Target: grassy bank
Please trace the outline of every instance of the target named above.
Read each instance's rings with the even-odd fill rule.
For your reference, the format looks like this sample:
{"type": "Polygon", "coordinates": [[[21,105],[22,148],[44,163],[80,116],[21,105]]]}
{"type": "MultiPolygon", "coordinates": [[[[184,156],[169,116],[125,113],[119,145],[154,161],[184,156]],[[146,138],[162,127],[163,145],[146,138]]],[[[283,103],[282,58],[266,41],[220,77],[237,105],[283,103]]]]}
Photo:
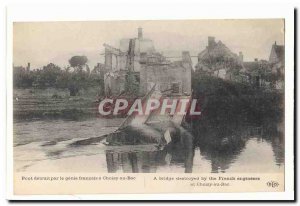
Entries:
{"type": "MultiPolygon", "coordinates": [[[[280,122],[283,116],[283,94],[276,91],[269,91],[257,88],[254,88],[249,85],[227,81],[213,77],[195,73],[192,79],[193,96],[201,102],[201,108],[202,114],[200,118],[193,120],[193,124],[197,130],[202,127],[206,129],[214,128],[222,134],[229,132],[236,131],[240,126],[249,124],[254,125],[260,125],[271,126],[280,122]]],[[[95,101],[99,92],[99,88],[95,87],[88,87],[88,89],[80,90],[78,96],[70,96],[69,89],[59,89],[55,88],[39,89],[32,88],[28,89],[14,89],[13,95],[14,111],[14,116],[15,120],[31,119],[38,118],[57,118],[76,119],[86,117],[95,117],[97,114],[97,104],[95,101]]]]}
{"type": "Polygon", "coordinates": [[[14,89],[13,94],[13,103],[14,109],[13,113],[14,117],[14,120],[27,120],[38,119],[53,118],[74,119],[78,119],[86,117],[93,117],[97,115],[97,105],[95,102],[98,92],[97,88],[91,88],[84,90],[80,90],[78,96],[71,97],[68,89],[46,88],[48,89],[36,89],[32,88],[30,89],[14,89]]]}

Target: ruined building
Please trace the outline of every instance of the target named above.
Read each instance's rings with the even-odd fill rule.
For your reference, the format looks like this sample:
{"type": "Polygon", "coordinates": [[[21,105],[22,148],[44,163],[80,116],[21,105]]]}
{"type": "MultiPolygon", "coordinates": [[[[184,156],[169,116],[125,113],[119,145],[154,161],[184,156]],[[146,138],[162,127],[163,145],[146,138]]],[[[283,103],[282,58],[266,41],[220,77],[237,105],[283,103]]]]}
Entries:
{"type": "Polygon", "coordinates": [[[161,61],[157,58],[154,62],[152,56],[149,56],[146,62],[141,62],[140,81],[140,93],[144,94],[151,90],[151,89],[155,84],[157,89],[161,91],[166,91],[171,95],[191,95],[191,77],[192,65],[190,56],[188,52],[182,52],[182,60],[180,61],[171,62],[165,61],[161,61]]]}
{"type": "Polygon", "coordinates": [[[103,78],[105,74],[105,65],[100,63],[97,63],[97,64],[94,68],[91,73],[93,75],[98,76],[103,78]]]}
{"type": "Polygon", "coordinates": [[[108,70],[114,71],[127,70],[129,69],[134,72],[139,72],[140,70],[140,64],[139,62],[141,58],[142,57],[148,54],[152,54],[155,53],[155,49],[152,40],[145,38],[143,38],[142,28],[138,28],[138,38],[125,39],[121,39],[120,42],[119,48],[113,48],[113,47],[106,44],[104,44],[105,50],[105,64],[108,70]]]}
{"type": "Polygon", "coordinates": [[[258,87],[261,87],[280,90],[283,89],[284,82],[284,63],[285,65],[284,58],[284,47],[283,45],[279,45],[278,46],[276,42],[272,45],[269,60],[270,61],[264,60],[259,60],[255,57],[254,61],[248,62],[243,62],[243,67],[245,67],[241,70],[242,74],[244,74],[248,76],[248,82],[258,87]]]}
{"type": "Polygon", "coordinates": [[[155,84],[157,89],[163,91],[169,90],[169,94],[179,95],[182,94],[191,94],[191,75],[192,65],[189,52],[183,52],[182,61],[170,62],[163,55],[156,51],[152,40],[143,37],[143,33],[142,28],[138,28],[138,37],[129,39],[120,39],[120,48],[115,48],[104,43],[105,51],[105,67],[104,82],[106,95],[117,95],[123,92],[126,88],[126,84],[129,80],[128,76],[129,74],[134,76],[134,81],[138,83],[139,91],[139,95],[145,95],[155,84]]]}
{"type": "Polygon", "coordinates": [[[239,55],[232,52],[225,44],[220,41],[216,42],[214,37],[208,37],[208,45],[203,51],[198,54],[198,62],[196,66],[196,71],[202,72],[224,79],[232,79],[235,74],[242,68],[243,56],[242,52],[239,52],[239,55]]]}

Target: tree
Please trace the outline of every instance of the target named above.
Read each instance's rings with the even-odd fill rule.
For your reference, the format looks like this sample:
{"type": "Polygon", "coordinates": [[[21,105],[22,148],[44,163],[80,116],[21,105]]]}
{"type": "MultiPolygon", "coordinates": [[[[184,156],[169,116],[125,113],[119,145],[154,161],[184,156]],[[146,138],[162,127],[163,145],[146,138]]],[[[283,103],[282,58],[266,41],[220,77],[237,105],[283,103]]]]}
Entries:
{"type": "Polygon", "coordinates": [[[27,71],[26,68],[22,67],[23,66],[13,67],[13,81],[14,87],[23,88],[31,87],[33,83],[35,78],[34,73],[33,71],[27,71]]]}
{"type": "Polygon", "coordinates": [[[39,70],[35,72],[35,77],[34,84],[35,86],[44,88],[45,87],[55,87],[57,82],[57,78],[62,75],[62,71],[60,67],[52,63],[47,64],[49,65],[44,66],[42,70],[39,70]]]}
{"type": "Polygon", "coordinates": [[[89,72],[89,68],[87,64],[88,60],[89,59],[85,56],[73,56],[69,61],[70,66],[76,69],[78,73],[79,72],[82,72],[84,67],[88,68],[87,69],[88,74],[89,72]]]}
{"type": "Polygon", "coordinates": [[[69,61],[71,67],[75,68],[75,72],[71,74],[70,82],[68,87],[70,92],[70,96],[76,96],[81,88],[85,88],[87,86],[88,82],[89,73],[90,71],[88,65],[87,66],[88,58],[85,56],[73,56],[69,61]],[[86,71],[84,71],[84,66],[86,69],[86,71]]]}
{"type": "Polygon", "coordinates": [[[139,91],[139,82],[138,82],[136,77],[133,72],[129,71],[127,74],[126,79],[125,88],[125,92],[129,94],[133,94],[133,95],[137,96],[139,91]]]}

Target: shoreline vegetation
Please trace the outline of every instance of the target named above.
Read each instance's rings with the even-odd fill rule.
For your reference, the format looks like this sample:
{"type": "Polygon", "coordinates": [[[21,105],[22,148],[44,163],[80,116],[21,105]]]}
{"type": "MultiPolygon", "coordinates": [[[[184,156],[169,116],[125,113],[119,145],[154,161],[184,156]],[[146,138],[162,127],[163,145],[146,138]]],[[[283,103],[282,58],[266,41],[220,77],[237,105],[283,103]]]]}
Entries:
{"type": "MultiPolygon", "coordinates": [[[[284,163],[284,123],[283,119],[284,115],[284,94],[276,90],[268,90],[251,86],[253,85],[229,81],[195,72],[192,76],[192,80],[193,98],[200,101],[201,116],[196,118],[186,118],[186,127],[194,138],[188,149],[177,143],[173,143],[167,146],[163,151],[175,155],[179,153],[184,155],[181,157],[186,164],[191,166],[190,162],[193,156],[195,147],[199,147],[202,155],[213,161],[212,171],[218,171],[219,169],[226,170],[235,157],[239,155],[246,145],[247,140],[252,137],[263,138],[263,140],[269,142],[272,146],[276,161],[276,164],[280,165],[284,163]]],[[[77,96],[70,96],[68,88],[14,88],[14,122],[22,122],[40,120],[55,120],[60,119],[65,120],[82,121],[97,117],[99,102],[95,101],[98,97],[98,91],[102,89],[99,86],[80,89],[77,96]]],[[[73,145],[85,145],[100,141],[103,137],[91,137],[77,143],[76,140],[73,145]]],[[[192,167],[186,167],[188,173],[192,167]]]]}
{"type": "Polygon", "coordinates": [[[87,118],[92,118],[96,117],[97,107],[97,102],[95,102],[97,94],[97,88],[91,87],[93,88],[83,89],[79,91],[79,95],[75,96],[70,96],[68,89],[53,88],[41,89],[34,88],[18,89],[14,89],[13,94],[14,97],[13,102],[14,107],[13,110],[14,121],[27,121],[49,119],[81,120],[87,118]]]}
{"type": "MultiPolygon", "coordinates": [[[[283,93],[276,90],[268,90],[261,88],[256,88],[249,84],[245,84],[237,82],[228,81],[218,78],[194,72],[192,79],[193,98],[198,100],[201,105],[201,118],[186,120],[200,123],[214,126],[221,125],[226,119],[227,123],[236,124],[241,121],[253,124],[259,124],[271,122],[279,122],[283,119],[284,97],[283,93]]],[[[100,84],[96,85],[95,84],[79,88],[76,96],[72,96],[68,88],[55,87],[51,86],[42,88],[32,87],[14,87],[13,95],[14,111],[14,120],[19,121],[25,121],[37,119],[56,119],[79,120],[83,118],[93,118],[98,117],[98,100],[104,96],[100,94],[103,86],[100,84]]]]}
{"type": "MultiPolygon", "coordinates": [[[[70,66],[63,69],[52,63],[38,69],[31,70],[29,62],[27,67],[14,67],[13,74],[13,113],[15,121],[25,121],[49,119],[81,120],[98,117],[101,118],[98,111],[98,105],[100,100],[105,98],[104,91],[104,77],[100,70],[95,68],[91,71],[87,63],[88,59],[84,56],[73,56],[69,61],[70,66]]],[[[201,116],[194,117],[187,115],[186,121],[194,126],[196,125],[197,129],[204,127],[220,128],[220,131],[227,132],[222,128],[225,123],[229,126],[230,130],[236,130],[237,125],[245,124],[269,126],[283,122],[284,106],[284,94],[279,90],[260,87],[249,82],[245,82],[226,80],[212,76],[206,73],[197,70],[192,72],[192,99],[198,99],[197,106],[200,103],[201,116]]],[[[120,98],[125,97],[129,100],[134,100],[138,94],[138,82],[130,81],[130,74],[125,84],[125,90],[118,97],[120,98]]]]}

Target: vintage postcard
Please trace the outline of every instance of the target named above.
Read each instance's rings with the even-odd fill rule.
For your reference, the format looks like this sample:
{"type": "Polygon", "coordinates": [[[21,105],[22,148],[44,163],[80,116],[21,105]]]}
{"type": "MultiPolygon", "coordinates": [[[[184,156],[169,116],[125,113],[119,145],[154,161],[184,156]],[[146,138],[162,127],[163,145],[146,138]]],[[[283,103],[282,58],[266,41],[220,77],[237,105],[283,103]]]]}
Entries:
{"type": "Polygon", "coordinates": [[[8,139],[12,140],[12,196],[57,195],[92,195],[111,194],[234,193],[261,192],[284,193],[286,189],[286,139],[292,141],[293,135],[286,135],[287,115],[287,106],[294,107],[290,102],[286,102],[286,76],[293,71],[293,67],[286,68],[294,63],[287,57],[286,18],[228,19],[133,20],[63,21],[11,21],[12,37],[12,61],[8,63],[12,80],[9,103],[11,107],[11,126],[8,139]]]}

